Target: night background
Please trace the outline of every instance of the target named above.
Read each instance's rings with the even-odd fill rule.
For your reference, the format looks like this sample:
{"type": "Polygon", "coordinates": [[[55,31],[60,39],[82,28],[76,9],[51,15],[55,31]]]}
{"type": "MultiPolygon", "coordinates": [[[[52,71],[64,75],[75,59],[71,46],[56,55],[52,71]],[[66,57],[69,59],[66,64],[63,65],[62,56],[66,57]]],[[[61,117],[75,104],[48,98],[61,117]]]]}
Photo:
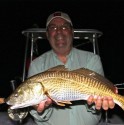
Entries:
{"type": "MultiPolygon", "coordinates": [[[[11,80],[22,76],[23,71],[24,55],[25,50],[26,38],[21,32],[25,30],[34,27],[45,28],[46,20],[49,14],[55,11],[62,11],[68,13],[72,20],[74,28],[89,29],[96,29],[102,32],[103,34],[98,40],[101,59],[102,60],[105,76],[115,84],[120,83],[124,83],[124,51],[123,53],[124,45],[123,47],[124,41],[124,2],[119,0],[115,1],[99,0],[100,1],[94,0],[96,1],[90,0],[70,0],[70,2],[67,0],[66,1],[60,0],[57,1],[53,0],[14,0],[1,0],[0,3],[0,97],[7,97],[11,93],[11,89],[10,82],[11,80]]],[[[41,46],[47,50],[46,46],[43,45],[41,46]]],[[[121,91],[123,95],[123,90],[121,90],[121,91]]]]}

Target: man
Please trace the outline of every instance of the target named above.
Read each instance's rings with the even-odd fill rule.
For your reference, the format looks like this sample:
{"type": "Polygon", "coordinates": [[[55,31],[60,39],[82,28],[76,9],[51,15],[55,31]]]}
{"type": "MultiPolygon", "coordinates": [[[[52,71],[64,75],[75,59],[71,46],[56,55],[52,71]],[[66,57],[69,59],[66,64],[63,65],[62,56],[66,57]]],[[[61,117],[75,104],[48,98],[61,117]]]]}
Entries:
{"type": "MultiPolygon", "coordinates": [[[[52,67],[59,65],[64,65],[68,68],[72,70],[77,69],[83,67],[93,70],[98,73],[102,75],[104,75],[102,66],[101,61],[99,56],[87,51],[79,50],[75,48],[73,48],[73,35],[74,35],[72,22],[70,18],[66,13],[60,12],[55,12],[48,17],[46,24],[46,35],[49,42],[51,46],[52,50],[49,51],[40,56],[33,61],[32,62],[29,69],[28,76],[29,77],[33,75],[44,71],[52,67]]],[[[83,101],[78,101],[67,107],[58,107],[57,105],[53,105],[52,100],[48,98],[46,101],[42,102],[38,105],[33,106],[33,108],[30,112],[34,119],[37,124],[38,125],[97,125],[101,117],[101,114],[100,109],[103,108],[104,110],[108,110],[109,108],[113,108],[115,104],[112,98],[110,97],[93,97],[92,95],[88,98],[87,102],[83,101]]]]}

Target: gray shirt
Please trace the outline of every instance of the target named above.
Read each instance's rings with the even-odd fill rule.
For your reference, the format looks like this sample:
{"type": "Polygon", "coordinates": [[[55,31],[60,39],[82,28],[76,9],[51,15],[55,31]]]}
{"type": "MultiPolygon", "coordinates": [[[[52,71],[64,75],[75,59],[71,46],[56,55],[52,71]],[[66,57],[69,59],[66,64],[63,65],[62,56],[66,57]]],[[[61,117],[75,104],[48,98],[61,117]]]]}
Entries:
{"type": "MultiPolygon", "coordinates": [[[[55,105],[50,107],[44,111],[45,112],[39,114],[37,111],[32,109],[30,112],[30,113],[34,118],[35,122],[39,125],[97,125],[98,121],[99,122],[101,115],[101,113],[95,110],[94,107],[95,106],[89,107],[86,102],[87,101],[81,101],[76,103],[73,104],[73,105],[66,107],[62,107],[64,108],[55,105]]],[[[66,65],[64,66],[72,70],[84,67],[92,70],[102,75],[104,75],[104,74],[101,61],[99,56],[94,54],[91,52],[81,50],[74,48],[73,48],[70,53],[67,57],[68,59],[66,63],[67,64],[63,64],[57,57],[53,50],[47,52],[40,56],[31,62],[29,69],[28,76],[29,77],[33,75],[44,71],[52,67],[59,65],[66,65]]]]}

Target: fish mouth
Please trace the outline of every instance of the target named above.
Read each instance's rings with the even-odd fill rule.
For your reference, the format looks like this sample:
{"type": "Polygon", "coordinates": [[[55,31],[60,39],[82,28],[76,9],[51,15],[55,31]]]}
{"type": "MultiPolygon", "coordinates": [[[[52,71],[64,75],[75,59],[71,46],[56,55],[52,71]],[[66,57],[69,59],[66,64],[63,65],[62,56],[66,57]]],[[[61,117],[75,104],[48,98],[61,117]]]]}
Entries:
{"type": "Polygon", "coordinates": [[[38,104],[36,103],[37,104],[33,103],[28,103],[30,102],[21,104],[10,105],[10,109],[15,109],[24,108],[34,105],[38,104]]]}
{"type": "Polygon", "coordinates": [[[28,106],[20,105],[14,105],[10,106],[10,109],[15,109],[24,108],[28,106]]]}

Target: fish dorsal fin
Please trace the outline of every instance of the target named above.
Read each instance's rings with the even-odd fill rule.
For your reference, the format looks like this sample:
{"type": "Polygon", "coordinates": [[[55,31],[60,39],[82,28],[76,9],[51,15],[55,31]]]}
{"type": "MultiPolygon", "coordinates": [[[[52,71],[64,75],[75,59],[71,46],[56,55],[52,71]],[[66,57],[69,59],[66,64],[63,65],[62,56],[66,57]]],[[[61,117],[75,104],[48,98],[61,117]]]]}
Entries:
{"type": "Polygon", "coordinates": [[[59,65],[54,67],[53,67],[47,70],[48,71],[68,71],[68,69],[63,65],[59,65]]]}
{"type": "Polygon", "coordinates": [[[115,90],[114,84],[103,76],[99,74],[98,73],[88,69],[84,68],[79,68],[81,69],[74,70],[72,71],[86,77],[96,80],[99,82],[102,82],[107,84],[110,88],[110,89],[115,90]]]}
{"type": "Polygon", "coordinates": [[[85,68],[78,68],[80,69],[73,70],[71,71],[77,73],[81,75],[81,74],[84,75],[88,75],[88,76],[94,73],[92,72],[94,71],[89,70],[85,68]]]}

